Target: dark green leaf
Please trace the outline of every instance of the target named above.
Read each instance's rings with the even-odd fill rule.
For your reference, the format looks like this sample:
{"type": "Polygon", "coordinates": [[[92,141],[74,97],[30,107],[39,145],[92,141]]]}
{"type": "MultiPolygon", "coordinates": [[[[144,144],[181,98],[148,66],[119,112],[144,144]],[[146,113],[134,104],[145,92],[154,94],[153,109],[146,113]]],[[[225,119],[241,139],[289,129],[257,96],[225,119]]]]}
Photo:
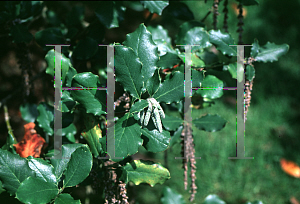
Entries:
{"type": "Polygon", "coordinates": [[[233,78],[238,80],[238,82],[241,82],[243,78],[244,71],[243,67],[240,63],[236,63],[236,62],[234,63],[230,63],[229,65],[225,65],[224,68],[225,69],[229,71],[232,77],[233,78]]]}
{"type": "Polygon", "coordinates": [[[98,49],[98,42],[93,39],[89,37],[87,37],[79,41],[74,50],[72,57],[79,60],[87,60],[94,56],[96,53],[98,49]]]}
{"type": "Polygon", "coordinates": [[[180,62],[180,58],[176,55],[178,54],[168,53],[167,54],[161,57],[160,56],[160,60],[157,62],[157,66],[160,67],[162,68],[160,69],[172,68],[172,67],[180,62]]]}
{"type": "Polygon", "coordinates": [[[64,44],[65,40],[63,35],[60,29],[56,28],[49,28],[39,31],[35,34],[35,38],[37,42],[43,49],[47,51],[54,48],[52,47],[54,46],[45,46],[47,45],[64,44]]]}
{"type": "Polygon", "coordinates": [[[76,104],[76,103],[70,95],[70,91],[66,90],[63,90],[62,93],[62,99],[61,97],[62,103],[62,112],[69,112],[73,109],[76,104]]]}
{"type": "Polygon", "coordinates": [[[152,13],[158,13],[156,14],[161,15],[162,12],[165,7],[169,5],[169,1],[141,1],[141,4],[152,13]]]}
{"type": "Polygon", "coordinates": [[[253,45],[252,43],[251,51],[251,55],[250,53],[251,57],[255,58],[258,54],[259,52],[259,47],[260,49],[259,44],[257,39],[255,39],[253,45]]]}
{"type": "Polygon", "coordinates": [[[197,93],[201,95],[204,98],[213,99],[220,98],[223,94],[223,81],[219,80],[217,77],[210,75],[207,75],[203,81],[201,88],[197,90],[197,93]]]}
{"type": "Polygon", "coordinates": [[[55,183],[57,182],[54,170],[54,167],[50,164],[45,161],[45,160],[38,158],[34,158],[30,156],[29,161],[28,159],[28,164],[31,169],[36,173],[36,177],[37,177],[45,181],[46,182],[55,183]]]}
{"type": "Polygon", "coordinates": [[[179,31],[176,37],[175,43],[177,44],[175,45],[184,45],[184,40],[187,32],[193,28],[198,27],[204,27],[204,24],[201,23],[197,21],[189,21],[184,23],[180,26],[179,31]]]}
{"type": "Polygon", "coordinates": [[[45,181],[39,178],[29,177],[22,182],[16,193],[16,198],[24,203],[39,204],[44,203],[48,203],[57,195],[59,190],[55,184],[48,182],[45,181]]]}
{"type": "Polygon", "coordinates": [[[154,41],[155,42],[157,40],[161,39],[165,41],[166,43],[171,44],[171,39],[168,34],[168,33],[169,32],[160,25],[155,26],[157,27],[148,26],[147,28],[150,32],[152,36],[152,38],[154,41]]]}
{"type": "Polygon", "coordinates": [[[110,28],[119,27],[118,16],[119,15],[117,10],[115,6],[115,2],[111,1],[100,1],[95,11],[95,13],[100,22],[104,24],[107,27],[105,28],[110,28]]]}
{"type": "Polygon", "coordinates": [[[180,20],[187,21],[194,20],[194,16],[192,12],[186,4],[182,2],[176,1],[172,1],[168,2],[170,3],[163,11],[163,16],[165,15],[169,17],[170,18],[176,18],[180,20]]]}
{"type": "Polygon", "coordinates": [[[184,96],[184,74],[180,72],[176,71],[172,76],[170,79],[164,81],[160,86],[158,90],[153,96],[158,102],[164,102],[168,104],[173,102],[177,102],[178,103],[184,96]]]}
{"type": "Polygon", "coordinates": [[[222,33],[219,29],[218,31],[212,30],[210,31],[209,32],[209,39],[211,43],[215,45],[218,50],[222,52],[223,55],[235,56],[237,55],[236,46],[228,46],[230,45],[234,45],[234,41],[232,37],[227,33],[222,33]]]}
{"type": "Polygon", "coordinates": [[[118,46],[116,47],[115,48],[115,67],[116,81],[120,82],[124,88],[125,91],[129,91],[131,95],[135,97],[140,99],[141,94],[142,90],[143,84],[144,79],[141,72],[142,66],[142,64],[139,59],[136,55],[134,51],[130,48],[123,46],[118,46]]]}
{"type": "Polygon", "coordinates": [[[63,187],[69,187],[74,186],[80,183],[88,176],[90,172],[92,167],[93,161],[92,155],[88,147],[88,146],[85,145],[77,149],[72,153],[70,161],[68,162],[68,166],[65,173],[64,172],[65,177],[63,183],[63,187]]]}
{"type": "MultiPolygon", "coordinates": [[[[65,80],[65,87],[71,87],[72,80],[73,78],[77,73],[77,71],[72,67],[70,67],[66,75],[65,80]]],[[[64,84],[63,85],[64,87],[64,84]]]]}
{"type": "Polygon", "coordinates": [[[227,121],[222,118],[218,115],[213,115],[207,114],[207,115],[200,118],[195,119],[194,118],[193,123],[198,129],[203,130],[209,132],[215,132],[220,130],[224,128],[226,124],[227,121]]]}
{"type": "Polygon", "coordinates": [[[78,200],[74,200],[72,196],[71,195],[67,193],[62,193],[64,194],[59,194],[58,197],[56,197],[54,204],[79,204],[81,203],[79,199],[78,200]]]}
{"type": "Polygon", "coordinates": [[[146,85],[147,89],[148,92],[151,97],[157,90],[158,90],[159,86],[161,83],[161,79],[159,73],[159,69],[157,69],[152,77],[148,80],[146,85]]]}
{"type": "Polygon", "coordinates": [[[146,82],[149,78],[153,76],[154,72],[156,69],[156,64],[158,60],[157,47],[152,38],[152,37],[151,33],[147,30],[144,24],[141,24],[133,33],[127,34],[126,39],[127,40],[122,43],[126,46],[132,48],[136,55],[140,60],[142,64],[142,74],[144,77],[144,82],[146,82]]]}
{"type": "Polygon", "coordinates": [[[187,32],[184,38],[182,43],[185,45],[200,45],[198,46],[194,46],[192,47],[192,51],[205,48],[211,46],[211,44],[209,41],[209,36],[206,30],[205,31],[203,27],[194,27],[187,31],[187,32]]]}
{"type": "Polygon", "coordinates": [[[28,160],[24,159],[26,158],[21,158],[19,155],[13,154],[7,151],[0,149],[0,179],[2,183],[3,188],[7,190],[10,195],[14,195],[19,187],[21,182],[23,182],[26,178],[31,176],[35,176],[35,172],[30,169],[28,164],[28,160]]]}
{"type": "Polygon", "coordinates": [[[5,190],[2,185],[2,182],[0,180],[0,194],[5,191],[5,190]]]}
{"type": "Polygon", "coordinates": [[[144,139],[143,145],[147,151],[156,153],[157,152],[161,152],[167,149],[169,145],[170,139],[170,134],[168,131],[164,131],[161,133],[156,129],[151,130],[151,131],[146,128],[144,128],[140,131],[142,131],[142,135],[143,141],[144,139]]]}
{"type": "Polygon", "coordinates": [[[70,141],[74,143],[76,142],[75,139],[74,135],[78,132],[77,131],[75,126],[73,123],[67,127],[62,129],[62,136],[66,136],[68,139],[70,141]]]}
{"type": "Polygon", "coordinates": [[[162,204],[185,204],[185,202],[182,195],[178,193],[174,190],[171,188],[167,186],[165,186],[163,192],[163,197],[161,199],[162,204]]]}
{"type": "Polygon", "coordinates": [[[183,126],[180,126],[174,133],[171,137],[170,144],[170,148],[177,143],[179,143],[181,140],[180,139],[183,128],[183,126]]]}
{"type": "Polygon", "coordinates": [[[134,183],[135,185],[139,185],[141,183],[148,183],[152,188],[155,184],[160,183],[158,184],[163,184],[166,180],[171,178],[168,169],[164,168],[160,163],[155,163],[151,161],[135,160],[129,163],[127,163],[123,168],[122,166],[123,172],[121,178],[123,180],[127,183],[130,181],[134,183]]]}
{"type": "Polygon", "coordinates": [[[47,134],[52,135],[53,135],[53,130],[54,112],[54,108],[46,103],[45,102],[42,102],[38,105],[37,109],[39,112],[39,117],[38,115],[37,120],[39,127],[41,127],[47,134]]]}
{"type": "MultiPolygon", "coordinates": [[[[61,152],[62,150],[62,159],[50,159],[52,165],[53,165],[55,173],[57,180],[59,180],[66,169],[68,165],[69,160],[70,162],[71,155],[75,150],[85,145],[78,143],[74,143],[76,144],[68,144],[62,145],[61,152]]],[[[54,156],[54,152],[50,154],[45,155],[47,156],[45,157],[52,157],[54,156]]]]}
{"type": "Polygon", "coordinates": [[[33,36],[32,35],[28,30],[26,26],[21,24],[16,24],[11,27],[11,35],[13,39],[13,42],[17,43],[21,43],[24,42],[28,43],[32,40],[33,36]]]}
{"type": "Polygon", "coordinates": [[[76,74],[73,78],[72,83],[72,87],[85,88],[82,90],[71,90],[71,97],[76,101],[83,105],[83,106],[86,110],[87,113],[92,113],[92,114],[100,116],[102,114],[106,114],[105,109],[106,111],[106,91],[104,90],[98,90],[95,88],[100,87],[99,77],[89,72],[85,72],[87,73],[82,73],[76,74]]]}
{"type": "Polygon", "coordinates": [[[135,121],[133,115],[132,117],[130,113],[126,113],[123,117],[118,120],[115,126],[115,157],[124,157],[124,158],[130,155],[132,155],[138,152],[138,148],[142,145],[141,132],[141,126],[135,121]]]}
{"type": "Polygon", "coordinates": [[[34,122],[36,119],[38,115],[37,105],[36,104],[26,103],[27,104],[22,104],[20,107],[20,111],[23,119],[27,122],[34,122]]]}
{"type": "Polygon", "coordinates": [[[139,112],[145,108],[148,107],[148,103],[147,100],[144,100],[142,99],[138,101],[133,104],[130,110],[130,113],[134,113],[139,112]]]}
{"type": "Polygon", "coordinates": [[[204,76],[203,71],[198,71],[194,69],[192,69],[192,87],[195,88],[199,88],[201,86],[204,79],[204,76]]]}

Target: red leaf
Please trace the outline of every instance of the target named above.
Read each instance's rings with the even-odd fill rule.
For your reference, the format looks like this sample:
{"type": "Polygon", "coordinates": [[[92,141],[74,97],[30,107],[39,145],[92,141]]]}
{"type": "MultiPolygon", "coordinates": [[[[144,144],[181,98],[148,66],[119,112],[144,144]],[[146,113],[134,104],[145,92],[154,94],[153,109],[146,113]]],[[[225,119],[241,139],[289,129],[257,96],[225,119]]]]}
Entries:
{"type": "Polygon", "coordinates": [[[40,157],[41,151],[42,148],[45,142],[44,138],[43,138],[38,134],[37,134],[35,128],[34,130],[35,124],[32,122],[25,125],[24,124],[25,132],[23,139],[17,144],[14,144],[15,148],[16,146],[16,151],[21,157],[25,158],[29,156],[31,156],[36,157],[34,158],[40,157]]]}
{"type": "Polygon", "coordinates": [[[280,161],[281,167],[285,173],[286,173],[294,177],[299,178],[300,178],[300,167],[295,163],[291,161],[288,161],[284,159],[281,159],[280,161]]]}

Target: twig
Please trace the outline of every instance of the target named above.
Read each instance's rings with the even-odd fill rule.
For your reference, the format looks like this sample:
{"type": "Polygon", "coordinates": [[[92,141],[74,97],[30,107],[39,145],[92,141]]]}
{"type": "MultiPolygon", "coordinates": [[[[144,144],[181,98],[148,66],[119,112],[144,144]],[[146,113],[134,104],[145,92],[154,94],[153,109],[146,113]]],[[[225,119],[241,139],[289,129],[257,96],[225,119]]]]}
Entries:
{"type": "Polygon", "coordinates": [[[6,124],[8,131],[9,134],[13,137],[15,141],[17,141],[14,135],[9,121],[9,117],[8,110],[6,105],[4,105],[3,109],[4,107],[4,116],[6,124]]]}
{"type": "Polygon", "coordinates": [[[208,12],[205,16],[201,21],[202,22],[204,22],[211,12],[212,11],[208,11],[208,12]]]}

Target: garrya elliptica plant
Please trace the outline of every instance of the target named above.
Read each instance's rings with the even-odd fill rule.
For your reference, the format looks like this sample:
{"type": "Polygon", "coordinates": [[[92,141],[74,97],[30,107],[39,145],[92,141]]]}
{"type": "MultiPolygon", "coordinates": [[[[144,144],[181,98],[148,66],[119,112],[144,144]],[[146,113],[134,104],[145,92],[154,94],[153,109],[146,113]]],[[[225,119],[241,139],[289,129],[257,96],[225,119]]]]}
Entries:
{"type": "MultiPolygon", "coordinates": [[[[84,13],[83,7],[75,6],[69,11],[63,21],[59,20],[58,15],[51,8],[51,4],[31,1],[11,2],[4,2],[0,15],[0,21],[3,31],[18,48],[19,63],[22,70],[24,103],[20,107],[23,119],[29,122],[35,122],[41,135],[46,138],[48,149],[38,158],[31,157],[21,158],[13,147],[17,142],[9,125],[8,115],[6,119],[9,132],[6,144],[0,150],[0,192],[5,191],[23,203],[80,203],[65,189],[89,182],[104,203],[128,203],[134,199],[127,196],[126,187],[130,181],[135,185],[146,183],[153,187],[158,183],[162,184],[173,176],[164,164],[146,160],[130,160],[131,156],[137,153],[140,146],[153,153],[161,152],[171,148],[181,138],[183,162],[184,186],[188,188],[188,163],[190,163],[191,191],[190,202],[194,200],[197,188],[196,183],[196,166],[193,127],[210,132],[219,131],[225,127],[226,121],[221,116],[210,114],[194,119],[191,124],[184,122],[184,94],[185,53],[184,49],[174,45],[194,45],[191,50],[192,96],[201,98],[201,108],[208,106],[216,99],[223,95],[224,82],[212,74],[205,74],[209,69],[220,68],[225,72],[229,72],[234,79],[241,80],[245,71],[246,80],[245,87],[245,106],[246,114],[250,105],[251,93],[255,74],[254,63],[261,62],[273,62],[288,51],[288,44],[277,45],[269,42],[261,47],[256,39],[252,45],[250,55],[244,59],[245,70],[236,63],[237,52],[234,40],[228,32],[228,0],[224,0],[224,13],[223,31],[217,28],[219,0],[213,0],[212,9],[201,22],[194,21],[193,14],[184,2],[154,1],[137,1],[133,2],[107,1],[88,3],[80,2],[94,13],[88,23],[83,21],[84,13]],[[62,90],[60,111],[62,115],[62,139],[61,154],[64,159],[52,158],[55,152],[53,143],[54,129],[54,111],[53,102],[41,102],[37,105],[26,102],[31,93],[33,81],[39,77],[31,77],[31,60],[28,56],[28,46],[33,40],[46,52],[45,59],[47,63],[46,73],[54,77],[55,64],[53,47],[45,45],[64,44],[71,45],[62,49],[61,72],[62,90]],[[106,50],[98,44],[114,45],[114,69],[116,84],[121,91],[117,90],[115,97],[115,158],[107,153],[107,142],[106,127],[113,125],[106,121],[107,108],[105,87],[107,83],[106,50]],[[148,9],[148,18],[132,32],[126,35],[125,42],[108,42],[104,34],[109,29],[117,27],[123,21],[126,9],[148,9]],[[155,15],[161,16],[163,12],[183,21],[178,32],[172,40],[166,28],[159,24],[151,27],[149,23],[155,15]],[[46,29],[38,29],[34,36],[27,30],[39,19],[44,19],[47,23],[46,29]],[[79,135],[74,123],[77,116],[85,127],[79,133],[85,140],[81,143],[74,135],[79,135]],[[93,68],[93,72],[79,72],[81,65],[88,62],[93,68]],[[214,25],[205,25],[205,20],[212,12],[214,25]],[[167,114],[174,110],[180,114],[181,118],[167,114]],[[203,57],[209,53],[214,56],[210,59],[203,57]],[[186,13],[181,13],[180,8],[185,8],[186,13]],[[176,8],[181,15],[175,14],[176,8]]],[[[239,9],[238,22],[239,44],[243,44],[242,38],[243,30],[243,6],[257,5],[257,0],[237,0],[239,9]]],[[[171,203],[173,190],[166,187],[161,203],[171,203]]],[[[209,195],[205,203],[221,201],[216,195],[209,195]]],[[[182,195],[177,195],[175,202],[179,204],[184,202],[182,195]]],[[[0,103],[5,106],[8,99],[0,103]]]]}

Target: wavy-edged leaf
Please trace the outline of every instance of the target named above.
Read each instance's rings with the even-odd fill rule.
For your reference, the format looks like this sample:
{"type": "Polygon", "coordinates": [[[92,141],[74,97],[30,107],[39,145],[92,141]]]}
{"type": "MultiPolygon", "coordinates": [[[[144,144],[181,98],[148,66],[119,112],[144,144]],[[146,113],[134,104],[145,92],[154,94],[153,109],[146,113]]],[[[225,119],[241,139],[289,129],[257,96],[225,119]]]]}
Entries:
{"type": "Polygon", "coordinates": [[[161,152],[167,149],[169,145],[170,139],[170,132],[166,131],[162,131],[161,133],[156,129],[151,130],[151,131],[146,128],[141,129],[143,141],[144,139],[143,145],[147,151],[156,153],[157,152],[161,152]]]}
{"type": "Polygon", "coordinates": [[[195,27],[193,28],[192,28],[188,31],[187,32],[184,38],[183,43],[185,45],[200,45],[198,46],[194,46],[192,47],[192,51],[196,50],[197,49],[201,49],[206,48],[212,45],[211,44],[209,41],[209,35],[207,31],[202,27],[195,27]]]}
{"type": "Polygon", "coordinates": [[[0,179],[2,183],[3,188],[7,190],[10,195],[14,195],[19,187],[21,182],[22,182],[27,178],[31,176],[35,176],[35,172],[31,170],[28,164],[28,160],[24,159],[26,158],[21,158],[19,155],[10,153],[10,152],[0,149],[0,179]]]}
{"type": "Polygon", "coordinates": [[[255,70],[253,66],[249,65],[246,66],[246,71],[245,75],[247,80],[252,81],[255,76],[255,70]]]}
{"type": "MultiPolygon", "coordinates": [[[[132,117],[130,113],[126,113],[123,117],[118,120],[115,126],[115,157],[126,157],[130,155],[132,155],[138,152],[138,148],[142,145],[141,132],[141,126],[135,121],[133,115],[132,117]]],[[[116,159],[112,161],[120,161],[116,159]]]]}
{"type": "Polygon", "coordinates": [[[236,63],[231,63],[228,65],[224,65],[224,69],[227,69],[230,73],[232,77],[233,78],[238,80],[238,82],[241,82],[243,78],[244,71],[243,66],[239,63],[234,62],[236,63]]]}
{"type": "Polygon", "coordinates": [[[48,104],[44,102],[42,102],[38,105],[37,109],[39,112],[39,117],[38,115],[37,120],[39,127],[41,127],[47,134],[52,135],[53,135],[54,131],[53,129],[54,113],[54,108],[48,104]]]}
{"type": "Polygon", "coordinates": [[[155,41],[159,39],[161,39],[165,41],[166,43],[171,44],[171,39],[168,34],[168,33],[169,32],[160,25],[155,26],[157,27],[148,26],[147,28],[150,32],[152,36],[152,39],[155,41]]]}
{"type": "Polygon", "coordinates": [[[127,34],[126,39],[123,43],[126,46],[132,48],[136,55],[140,60],[142,64],[142,74],[144,78],[145,83],[149,78],[153,76],[154,72],[156,69],[156,64],[159,58],[158,57],[157,51],[158,51],[157,47],[152,38],[151,34],[147,29],[144,24],[141,24],[133,33],[127,34]]]}
{"type": "Polygon", "coordinates": [[[198,71],[194,69],[192,69],[192,87],[194,88],[198,88],[202,85],[204,78],[204,72],[202,71],[198,71]]]}
{"type": "Polygon", "coordinates": [[[165,10],[163,9],[169,5],[169,1],[140,1],[142,5],[152,13],[158,13],[156,14],[161,15],[163,10],[165,10]]]}
{"type": "Polygon", "coordinates": [[[149,104],[148,104],[147,100],[142,99],[136,102],[131,106],[130,113],[134,113],[139,112],[146,108],[149,104]]]}
{"type": "Polygon", "coordinates": [[[171,137],[170,144],[170,148],[177,143],[179,143],[181,140],[180,139],[183,128],[182,124],[174,133],[171,137]]]}
{"type": "Polygon", "coordinates": [[[289,49],[289,45],[285,44],[277,45],[274,43],[267,42],[267,44],[259,48],[259,51],[255,59],[258,62],[270,62],[277,61],[279,57],[287,53],[289,49]]]}
{"type": "Polygon", "coordinates": [[[183,45],[184,43],[185,37],[188,31],[192,29],[193,28],[198,27],[202,27],[206,26],[202,23],[198,21],[190,21],[183,23],[179,28],[179,30],[175,40],[176,45],[183,45]]]}
{"type": "Polygon", "coordinates": [[[227,33],[222,33],[219,29],[218,31],[212,30],[211,30],[209,32],[209,41],[216,46],[217,49],[223,53],[221,54],[232,56],[237,56],[236,46],[228,46],[230,45],[234,45],[234,41],[232,37],[227,33]]]}
{"type": "Polygon", "coordinates": [[[139,59],[135,53],[131,48],[124,46],[118,46],[116,47],[115,48],[115,67],[116,81],[120,82],[124,88],[124,90],[130,92],[130,94],[136,98],[140,99],[141,95],[141,91],[143,86],[144,77],[142,75],[142,64],[139,59]]]}
{"type": "Polygon", "coordinates": [[[131,162],[122,167],[122,173],[121,180],[125,181],[126,184],[130,181],[134,183],[135,185],[139,185],[141,183],[148,183],[152,188],[156,183],[162,184],[167,180],[171,178],[170,173],[170,172],[159,163],[155,163],[151,161],[135,160],[131,162]]]}
{"type": "Polygon", "coordinates": [[[51,46],[45,46],[48,45],[55,45],[64,44],[65,40],[60,28],[56,28],[52,27],[53,28],[47,28],[43,30],[37,32],[36,31],[35,38],[37,42],[43,49],[47,51],[54,48],[51,46]]]}
{"type": "Polygon", "coordinates": [[[183,97],[184,99],[184,75],[182,72],[176,71],[172,76],[171,78],[164,81],[160,86],[158,90],[153,96],[158,102],[164,102],[168,104],[173,103],[171,102],[176,102],[178,103],[183,97]]]}
{"type": "Polygon", "coordinates": [[[40,178],[29,177],[23,181],[18,189],[16,193],[16,198],[22,202],[24,203],[37,204],[49,203],[58,193],[58,187],[54,184],[50,182],[45,181],[40,178]]]}
{"type": "Polygon", "coordinates": [[[255,39],[253,44],[252,45],[251,50],[251,54],[250,52],[251,57],[255,58],[258,54],[259,52],[259,47],[260,49],[259,44],[257,39],[255,39]]]}
{"type": "Polygon", "coordinates": [[[62,93],[62,97],[61,99],[62,103],[62,107],[61,111],[64,112],[69,112],[73,109],[76,104],[76,103],[71,96],[71,94],[69,90],[63,90],[62,93]]]}
{"type": "Polygon", "coordinates": [[[106,91],[104,90],[98,90],[95,88],[100,87],[101,87],[98,76],[95,75],[89,72],[84,72],[86,73],[82,73],[76,74],[73,78],[72,83],[72,87],[83,88],[85,89],[80,90],[71,90],[71,94],[72,98],[82,104],[84,108],[85,108],[87,113],[92,113],[92,114],[100,116],[102,114],[106,114],[105,109],[106,111],[106,91]]]}
{"type": "Polygon", "coordinates": [[[222,200],[218,197],[220,196],[218,196],[214,194],[212,194],[208,195],[205,199],[205,200],[203,204],[227,204],[222,200]]]}
{"type": "Polygon", "coordinates": [[[73,58],[80,60],[87,60],[91,58],[97,53],[98,49],[98,45],[97,41],[89,37],[85,37],[85,38],[79,41],[74,49],[72,57],[73,58]]]}
{"type": "Polygon", "coordinates": [[[147,89],[148,92],[151,97],[158,89],[161,83],[161,79],[159,73],[159,69],[157,69],[152,77],[148,80],[146,85],[147,89]]]}
{"type": "Polygon", "coordinates": [[[93,158],[88,146],[85,145],[77,149],[72,153],[70,161],[69,160],[67,169],[64,174],[65,176],[63,183],[64,188],[74,186],[82,182],[89,174],[91,170],[93,162],[93,158]]]}
{"type": "Polygon", "coordinates": [[[181,61],[177,54],[172,53],[168,53],[163,56],[159,58],[161,59],[157,62],[157,66],[161,68],[161,69],[172,68],[173,66],[177,64],[181,61]]]}
{"type": "Polygon", "coordinates": [[[224,128],[227,122],[227,121],[223,119],[223,118],[216,114],[217,115],[214,115],[208,114],[200,118],[198,118],[193,120],[193,123],[198,129],[203,130],[209,132],[215,132],[220,130],[224,128]]]}
{"type": "Polygon", "coordinates": [[[116,8],[115,2],[113,1],[101,1],[97,6],[95,12],[96,15],[100,22],[106,26],[106,28],[110,29],[111,28],[119,27],[118,15],[118,11],[116,8]]]}
{"type": "Polygon", "coordinates": [[[37,105],[36,104],[26,103],[27,104],[22,104],[20,107],[20,111],[23,119],[27,122],[34,122],[36,119],[38,115],[37,105]]]}

